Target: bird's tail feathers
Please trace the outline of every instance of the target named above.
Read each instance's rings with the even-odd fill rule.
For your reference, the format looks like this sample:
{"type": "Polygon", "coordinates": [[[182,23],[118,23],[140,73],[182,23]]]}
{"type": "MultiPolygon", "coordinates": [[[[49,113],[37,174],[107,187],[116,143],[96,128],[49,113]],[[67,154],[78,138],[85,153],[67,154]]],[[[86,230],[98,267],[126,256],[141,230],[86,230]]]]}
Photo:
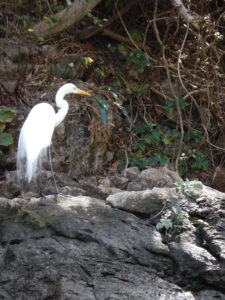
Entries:
{"type": "Polygon", "coordinates": [[[37,176],[38,170],[39,169],[40,171],[40,167],[42,163],[43,159],[45,159],[47,154],[47,153],[46,149],[42,149],[40,153],[39,152],[39,151],[35,153],[35,151],[33,151],[33,153],[30,157],[29,155],[27,156],[26,167],[26,173],[25,177],[28,183],[34,178],[37,176]]]}
{"type": "Polygon", "coordinates": [[[26,154],[24,146],[23,135],[22,130],[19,137],[18,145],[17,158],[17,180],[19,184],[23,182],[25,178],[26,170],[26,154]]]}
{"type": "Polygon", "coordinates": [[[37,176],[38,169],[38,165],[42,164],[42,160],[46,157],[47,153],[46,149],[42,149],[41,151],[34,146],[36,145],[27,145],[24,139],[23,132],[22,130],[19,137],[18,147],[17,158],[17,177],[18,183],[23,183],[21,182],[27,181],[29,184],[31,180],[37,176]]]}

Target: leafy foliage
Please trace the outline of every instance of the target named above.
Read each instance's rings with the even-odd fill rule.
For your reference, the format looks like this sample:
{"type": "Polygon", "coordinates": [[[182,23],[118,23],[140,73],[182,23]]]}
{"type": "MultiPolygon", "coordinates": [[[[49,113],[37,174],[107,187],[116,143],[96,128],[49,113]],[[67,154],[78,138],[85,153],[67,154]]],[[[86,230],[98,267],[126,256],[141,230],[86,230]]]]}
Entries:
{"type": "MultiPolygon", "coordinates": [[[[108,103],[106,99],[103,95],[95,95],[94,98],[95,99],[98,106],[98,109],[100,113],[101,119],[105,127],[107,125],[108,121],[109,104],[108,103]]],[[[124,97],[119,93],[119,92],[108,86],[109,87],[105,87],[108,93],[110,93],[111,97],[109,98],[111,99],[113,104],[119,109],[126,118],[129,123],[131,124],[131,120],[128,112],[126,108],[120,104],[119,99],[124,97]]]]}
{"type": "MultiPolygon", "coordinates": [[[[133,155],[129,157],[129,166],[135,166],[142,170],[149,166],[154,166],[158,165],[163,166],[170,162],[170,158],[168,153],[164,153],[162,150],[164,136],[160,132],[160,126],[155,126],[151,123],[146,123],[138,126],[135,131],[138,139],[138,142],[134,145],[133,150],[133,155]]],[[[124,160],[121,160],[121,162],[118,166],[118,170],[122,170],[125,167],[124,160]]],[[[174,133],[170,135],[173,136],[174,133]]]]}
{"type": "Polygon", "coordinates": [[[192,226],[187,213],[177,206],[172,206],[171,210],[168,210],[156,225],[156,229],[159,231],[164,231],[166,235],[167,239],[168,243],[169,242],[174,234],[177,233],[181,232],[188,229],[192,226]]]}
{"type": "Polygon", "coordinates": [[[139,49],[135,49],[131,51],[130,50],[127,60],[128,64],[132,64],[137,66],[140,73],[143,73],[146,67],[149,66],[149,61],[148,56],[139,49]]]}
{"type": "Polygon", "coordinates": [[[104,126],[106,126],[108,121],[108,110],[109,108],[107,103],[104,97],[100,95],[95,95],[94,97],[97,103],[101,118],[102,122],[103,122],[104,126]]]}
{"type": "MultiPolygon", "coordinates": [[[[149,66],[150,66],[150,64],[148,56],[144,52],[139,49],[133,49],[129,50],[128,48],[121,44],[114,45],[108,44],[108,48],[113,54],[117,51],[126,58],[126,61],[128,65],[137,68],[137,70],[141,73],[143,73],[144,72],[146,67],[149,66]]],[[[136,31],[132,33],[135,34],[135,39],[137,39],[141,37],[139,35],[136,31]]]]}
{"type": "MultiPolygon", "coordinates": [[[[137,138],[137,142],[133,147],[133,151],[129,157],[129,166],[135,166],[142,170],[149,166],[163,166],[171,162],[171,154],[165,150],[165,146],[173,145],[174,143],[179,142],[180,135],[180,131],[173,129],[168,129],[166,133],[163,134],[160,126],[158,125],[153,126],[153,123],[145,123],[136,127],[135,131],[137,138]]],[[[205,156],[194,148],[191,148],[186,155],[186,153],[182,153],[182,154],[179,160],[178,170],[181,176],[185,176],[190,171],[197,173],[208,169],[208,161],[205,156]]],[[[197,131],[191,131],[189,140],[193,145],[200,143],[202,141],[203,137],[202,133],[197,131]]],[[[122,159],[121,162],[118,166],[118,170],[121,171],[126,165],[122,159]]],[[[187,136],[187,133],[184,134],[187,136]]],[[[188,141],[186,138],[185,141],[188,141]]]]}
{"type": "Polygon", "coordinates": [[[182,154],[179,160],[178,170],[181,176],[183,176],[187,174],[190,170],[193,172],[197,173],[201,171],[207,170],[208,166],[208,161],[205,155],[195,149],[191,149],[186,153],[182,153],[182,154]]]}
{"type": "MultiPolygon", "coordinates": [[[[0,146],[7,147],[12,145],[13,143],[13,139],[11,134],[4,132],[4,131],[6,124],[7,123],[11,123],[15,115],[15,113],[13,110],[7,109],[1,109],[0,112],[0,146]]],[[[0,151],[0,154],[2,154],[2,151],[0,151]]]]}
{"type": "Polygon", "coordinates": [[[182,193],[187,196],[190,197],[191,195],[191,191],[194,190],[201,190],[203,189],[203,185],[199,181],[195,181],[189,182],[189,181],[187,178],[186,181],[184,181],[176,180],[174,184],[176,188],[176,192],[178,193],[182,193]]]}
{"type": "MultiPolygon", "coordinates": [[[[170,117],[176,112],[176,100],[174,99],[172,99],[168,101],[166,109],[166,114],[169,118],[170,117]]],[[[178,102],[181,109],[184,110],[187,106],[188,108],[189,104],[186,100],[181,97],[178,97],[178,102]]]]}

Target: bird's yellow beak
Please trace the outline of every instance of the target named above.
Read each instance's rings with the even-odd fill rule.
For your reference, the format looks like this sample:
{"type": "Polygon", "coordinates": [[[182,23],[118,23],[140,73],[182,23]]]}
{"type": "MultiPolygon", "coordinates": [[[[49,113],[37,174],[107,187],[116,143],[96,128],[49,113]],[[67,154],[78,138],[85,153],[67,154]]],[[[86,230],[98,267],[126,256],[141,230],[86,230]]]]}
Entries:
{"type": "Polygon", "coordinates": [[[91,96],[91,94],[78,88],[77,89],[77,93],[82,94],[80,95],[91,96]]]}

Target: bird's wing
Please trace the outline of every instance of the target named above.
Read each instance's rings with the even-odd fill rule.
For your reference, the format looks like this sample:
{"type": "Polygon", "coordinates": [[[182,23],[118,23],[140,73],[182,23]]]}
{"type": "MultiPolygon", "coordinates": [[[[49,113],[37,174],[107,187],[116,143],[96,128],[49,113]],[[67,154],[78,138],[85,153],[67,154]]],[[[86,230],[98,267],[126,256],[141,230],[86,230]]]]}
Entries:
{"type": "Polygon", "coordinates": [[[19,141],[18,154],[17,159],[18,165],[22,165],[21,161],[22,162],[25,158],[26,164],[26,177],[29,182],[36,172],[38,160],[44,158],[46,151],[43,151],[50,145],[54,128],[55,116],[55,112],[52,106],[46,103],[42,103],[33,107],[22,127],[20,134],[19,141]]]}
{"type": "Polygon", "coordinates": [[[26,146],[27,149],[31,148],[35,152],[40,152],[44,148],[50,146],[51,141],[54,128],[54,124],[55,112],[52,106],[46,103],[42,103],[37,105],[32,109],[25,122],[22,129],[24,133],[26,146]]]}

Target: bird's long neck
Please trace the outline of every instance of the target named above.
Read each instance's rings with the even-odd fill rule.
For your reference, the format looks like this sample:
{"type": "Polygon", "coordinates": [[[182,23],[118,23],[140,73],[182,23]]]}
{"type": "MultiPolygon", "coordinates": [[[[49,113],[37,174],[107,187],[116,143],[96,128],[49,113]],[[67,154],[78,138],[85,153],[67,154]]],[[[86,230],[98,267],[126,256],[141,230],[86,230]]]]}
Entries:
{"type": "Polygon", "coordinates": [[[61,93],[60,90],[59,90],[56,95],[55,101],[58,108],[59,109],[55,116],[55,127],[59,125],[64,119],[67,114],[69,106],[67,101],[63,99],[64,95],[64,94],[61,93]]]}

